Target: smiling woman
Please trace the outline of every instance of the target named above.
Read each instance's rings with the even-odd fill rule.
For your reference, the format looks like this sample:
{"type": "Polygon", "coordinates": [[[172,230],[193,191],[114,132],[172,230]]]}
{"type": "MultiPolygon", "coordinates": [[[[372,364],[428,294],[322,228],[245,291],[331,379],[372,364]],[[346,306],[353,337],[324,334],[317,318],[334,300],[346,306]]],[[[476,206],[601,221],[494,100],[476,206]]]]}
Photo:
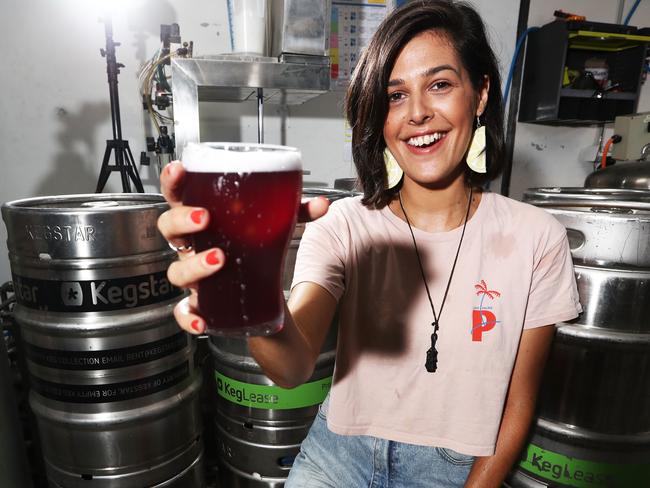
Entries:
{"type": "MultiPolygon", "coordinates": [[[[565,228],[542,210],[483,190],[481,185],[498,175],[503,149],[503,120],[498,67],[477,11],[461,1],[415,0],[394,11],[378,29],[356,68],[346,99],[347,118],[352,128],[353,155],[364,196],[336,201],[327,209],[319,199],[307,203],[305,214],[315,221],[306,226],[297,255],[293,281],[282,330],[271,336],[248,339],[251,354],[272,382],[287,389],[310,381],[335,311],[339,320],[334,380],[287,479],[286,488],[392,487],[397,488],[498,488],[520,452],[533,414],[540,377],[557,322],[575,319],[580,309],[565,228]],[[466,159],[486,153],[486,169],[466,159]]],[[[170,240],[201,230],[189,222],[193,208],[181,205],[177,196],[185,177],[176,165],[162,176],[162,189],[173,208],[158,221],[163,235],[170,240]]],[[[208,266],[210,249],[175,263],[168,276],[174,285],[192,283],[221,269],[208,266]]],[[[186,331],[206,322],[195,309],[195,293],[183,307],[177,308],[176,318],[186,331]]]]}
{"type": "MultiPolygon", "coordinates": [[[[470,126],[461,139],[454,137],[459,144],[458,151],[464,150],[460,155],[454,154],[452,164],[459,163],[463,159],[476,123],[476,116],[481,114],[481,123],[486,126],[487,140],[486,152],[489,165],[484,175],[464,169],[465,181],[480,185],[497,177],[500,172],[504,143],[499,69],[496,58],[487,40],[481,17],[469,6],[459,2],[452,11],[444,2],[417,2],[394,13],[392,22],[383,23],[365,52],[356,69],[347,96],[347,117],[353,128],[352,149],[357,170],[364,189],[364,202],[381,208],[393,199],[399,187],[387,191],[382,153],[386,147],[400,153],[399,145],[391,145],[385,131],[392,130],[399,117],[406,117],[407,110],[430,111],[435,109],[434,102],[442,109],[453,105],[456,120],[465,116],[470,126]],[[416,86],[405,86],[408,80],[403,78],[411,66],[418,68],[412,74],[411,85],[417,80],[419,93],[411,93],[409,105],[402,103],[416,86]],[[453,97],[465,98],[460,106],[456,106],[453,97]],[[422,15],[413,15],[418,4],[422,15]],[[415,102],[427,104],[415,106],[415,102]],[[420,95],[430,95],[422,99],[420,95]]],[[[434,125],[430,119],[433,113],[415,113],[411,116],[427,118],[428,125],[418,125],[417,130],[409,129],[408,135],[443,138],[447,133],[441,112],[434,125]],[[431,134],[433,129],[440,129],[439,134],[431,134]]]]}
{"type": "Polygon", "coordinates": [[[487,79],[479,90],[475,90],[467,73],[452,46],[444,36],[434,32],[424,32],[411,40],[401,51],[390,75],[387,92],[389,103],[383,130],[384,141],[391,152],[400,162],[406,178],[430,185],[448,184],[450,180],[462,175],[463,171],[458,170],[459,164],[463,159],[473,132],[475,118],[481,115],[487,102],[489,83],[487,79]]]}

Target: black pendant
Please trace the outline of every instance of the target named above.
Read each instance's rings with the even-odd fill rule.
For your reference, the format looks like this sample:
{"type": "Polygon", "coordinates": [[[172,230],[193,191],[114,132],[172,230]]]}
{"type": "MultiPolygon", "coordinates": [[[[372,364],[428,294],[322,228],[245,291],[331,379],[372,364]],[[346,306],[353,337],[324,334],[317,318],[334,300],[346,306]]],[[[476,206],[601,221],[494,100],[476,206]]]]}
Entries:
{"type": "Polygon", "coordinates": [[[435,322],[431,324],[434,328],[434,331],[431,336],[431,348],[427,351],[426,356],[425,369],[430,373],[436,372],[437,368],[437,360],[438,352],[436,348],[438,325],[439,323],[435,322]]]}

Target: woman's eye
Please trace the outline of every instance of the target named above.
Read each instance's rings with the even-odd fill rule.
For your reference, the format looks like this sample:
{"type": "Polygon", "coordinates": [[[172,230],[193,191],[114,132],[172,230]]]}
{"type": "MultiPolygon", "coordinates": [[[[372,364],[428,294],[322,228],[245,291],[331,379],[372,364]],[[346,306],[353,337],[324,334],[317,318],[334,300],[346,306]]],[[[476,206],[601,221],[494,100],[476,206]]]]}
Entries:
{"type": "Polygon", "coordinates": [[[404,97],[403,93],[399,92],[393,92],[388,95],[389,102],[395,102],[400,100],[404,97]]]}
{"type": "Polygon", "coordinates": [[[446,81],[438,81],[432,84],[432,89],[436,91],[442,91],[450,87],[451,85],[452,84],[446,81]]]}

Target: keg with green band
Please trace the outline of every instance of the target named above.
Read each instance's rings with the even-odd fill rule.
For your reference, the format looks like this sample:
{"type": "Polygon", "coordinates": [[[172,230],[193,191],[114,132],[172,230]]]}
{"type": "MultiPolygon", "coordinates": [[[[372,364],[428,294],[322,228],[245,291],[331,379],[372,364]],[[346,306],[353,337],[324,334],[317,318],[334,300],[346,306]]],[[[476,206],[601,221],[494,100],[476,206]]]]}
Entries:
{"type": "Polygon", "coordinates": [[[330,389],[333,378],[329,377],[307,383],[292,389],[285,389],[278,386],[254,384],[242,382],[229,377],[215,370],[215,376],[217,387],[217,393],[226,400],[235,404],[247,407],[261,409],[287,410],[308,407],[322,403],[330,389]]]}
{"type": "Polygon", "coordinates": [[[650,463],[638,464],[615,464],[598,462],[580,459],[543,449],[535,444],[530,444],[525,453],[525,459],[520,460],[519,467],[539,479],[551,482],[559,485],[580,488],[592,488],[596,487],[619,488],[650,487],[650,463]]]}

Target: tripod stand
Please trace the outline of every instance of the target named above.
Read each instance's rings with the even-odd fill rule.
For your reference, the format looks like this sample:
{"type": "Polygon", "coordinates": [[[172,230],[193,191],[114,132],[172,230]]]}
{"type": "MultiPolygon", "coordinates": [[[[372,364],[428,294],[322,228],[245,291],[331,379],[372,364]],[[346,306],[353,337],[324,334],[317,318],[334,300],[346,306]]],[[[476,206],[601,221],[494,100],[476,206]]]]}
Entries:
{"type": "Polygon", "coordinates": [[[116,62],[115,47],[120,45],[112,40],[112,22],[110,18],[103,19],[105,25],[106,49],[100,49],[101,56],[106,58],[111,110],[113,138],[107,142],[96,190],[96,194],[102,192],[111,172],[120,171],[123,192],[131,192],[131,179],[138,192],[143,193],[144,189],[127,140],[122,139],[121,123],[119,103],[118,82],[119,69],[125,65],[116,62]],[[115,165],[109,164],[112,151],[115,155],[115,165]]]}

